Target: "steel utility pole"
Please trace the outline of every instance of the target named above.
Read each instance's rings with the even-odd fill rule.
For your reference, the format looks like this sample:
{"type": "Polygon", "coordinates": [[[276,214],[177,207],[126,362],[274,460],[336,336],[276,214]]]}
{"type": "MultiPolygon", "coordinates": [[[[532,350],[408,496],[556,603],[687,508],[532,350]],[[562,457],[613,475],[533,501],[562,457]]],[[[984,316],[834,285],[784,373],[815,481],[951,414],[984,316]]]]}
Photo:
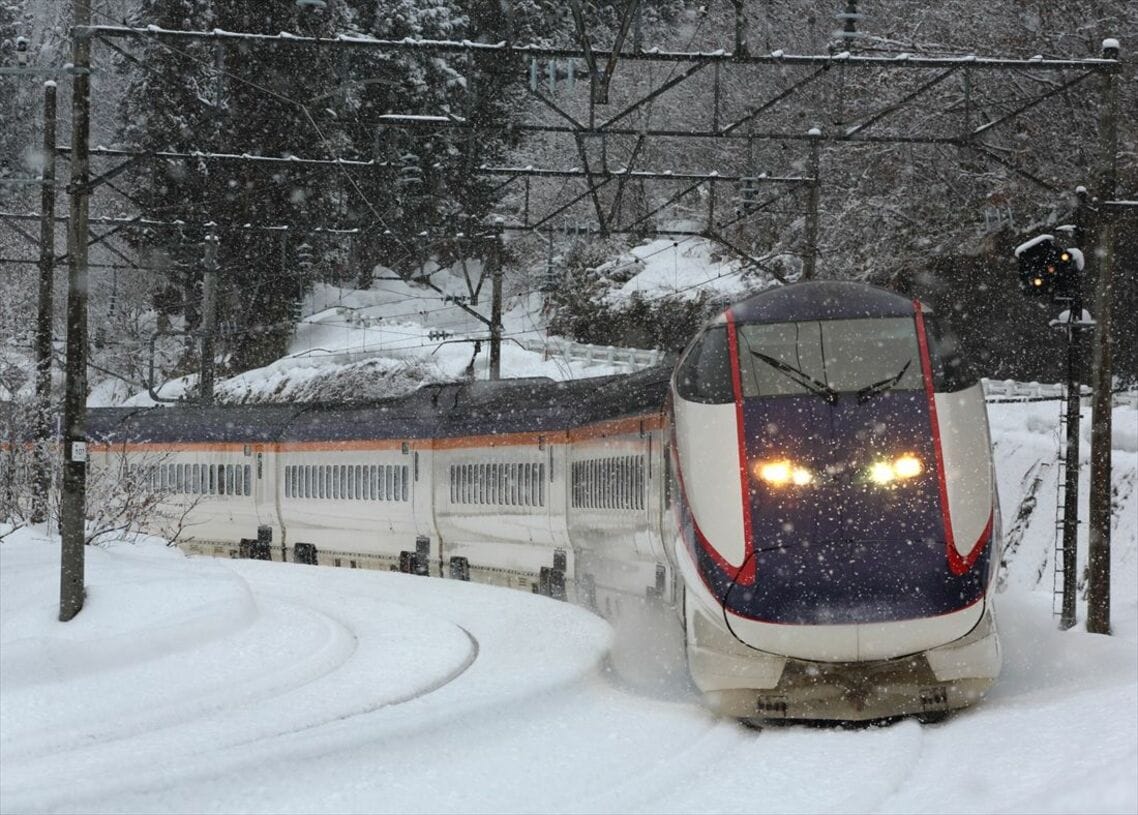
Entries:
{"type": "MultiPolygon", "coordinates": [[[[1101,203],[1114,198],[1117,176],[1117,87],[1116,70],[1103,72],[1103,102],[1099,124],[1101,165],[1095,185],[1098,201],[1098,245],[1096,250],[1098,271],[1095,299],[1096,328],[1093,367],[1093,397],[1088,537],[1088,606],[1087,631],[1094,633],[1110,634],[1111,469],[1112,353],[1111,349],[1114,245],[1113,217],[1103,211],[1101,203]]],[[[1103,41],[1103,58],[1115,60],[1119,58],[1119,42],[1113,38],[1103,41]]]]}
{"type": "Polygon", "coordinates": [[[91,32],[87,27],[90,23],[90,0],[74,0],[74,28],[72,34],[73,89],[72,94],[72,145],[68,237],[69,266],[67,312],[67,336],[63,439],[63,469],[60,526],[62,539],[59,620],[71,620],[82,608],[84,600],[84,560],[87,451],[85,433],[88,291],[88,241],[90,66],[91,32]]]}
{"type": "Polygon", "coordinates": [[[202,304],[202,323],[200,385],[200,397],[203,404],[212,406],[214,398],[214,341],[217,308],[216,285],[218,236],[210,231],[205,238],[202,304]]]}
{"type": "Polygon", "coordinates": [[[31,518],[34,523],[42,523],[49,517],[48,506],[51,481],[51,462],[48,454],[51,432],[51,389],[54,267],[55,263],[55,153],[57,110],[57,87],[55,82],[48,80],[44,85],[43,165],[42,170],[38,306],[36,344],[36,399],[34,464],[35,468],[31,518]]]}
{"type": "Polygon", "coordinates": [[[822,133],[818,127],[809,129],[808,134],[812,137],[809,144],[810,154],[809,163],[808,200],[806,216],[805,245],[801,280],[811,280],[815,277],[817,257],[818,239],[820,180],[820,145],[822,133]]]}
{"type": "Polygon", "coordinates": [[[490,366],[489,379],[498,381],[501,377],[502,302],[502,262],[503,258],[502,237],[502,219],[497,219],[495,226],[490,252],[492,267],[492,291],[491,314],[489,327],[490,331],[490,366]]]}

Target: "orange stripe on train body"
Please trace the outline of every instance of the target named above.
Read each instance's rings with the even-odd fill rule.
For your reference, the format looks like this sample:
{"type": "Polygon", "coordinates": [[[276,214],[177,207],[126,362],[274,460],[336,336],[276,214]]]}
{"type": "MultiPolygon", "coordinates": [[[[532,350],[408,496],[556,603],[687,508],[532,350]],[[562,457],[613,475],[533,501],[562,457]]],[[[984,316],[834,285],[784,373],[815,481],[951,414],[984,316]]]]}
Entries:
{"type": "Polygon", "coordinates": [[[665,422],[662,412],[602,421],[576,428],[539,432],[528,432],[427,439],[403,439],[276,442],[261,442],[253,444],[241,442],[185,442],[91,443],[90,450],[95,453],[118,451],[133,453],[157,452],[172,453],[221,453],[244,452],[248,449],[255,453],[340,452],[401,450],[405,443],[409,450],[448,450],[457,449],[532,446],[551,443],[572,443],[663,429],[665,422]]]}

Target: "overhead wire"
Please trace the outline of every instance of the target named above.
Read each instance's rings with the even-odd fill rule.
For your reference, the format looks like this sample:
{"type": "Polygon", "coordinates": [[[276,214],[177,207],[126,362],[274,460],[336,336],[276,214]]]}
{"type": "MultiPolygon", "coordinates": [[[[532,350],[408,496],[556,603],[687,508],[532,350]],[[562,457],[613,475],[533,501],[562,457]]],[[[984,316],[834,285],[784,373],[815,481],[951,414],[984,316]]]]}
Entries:
{"type": "MultiPolygon", "coordinates": [[[[336,152],[330,140],[305,103],[286,94],[272,89],[206,61],[185,50],[156,39],[158,45],[169,52],[180,55],[216,74],[234,80],[295,107],[300,111],[330,155],[335,156],[336,152]]],[[[342,164],[337,162],[337,170],[348,182],[360,200],[365,204],[376,223],[385,230],[391,230],[376,207],[355,179],[342,164]]],[[[702,281],[648,298],[646,302],[656,302],[705,285],[727,276],[740,273],[742,268],[714,275],[702,281]]],[[[385,315],[386,319],[417,316],[457,309],[471,313],[470,309],[455,303],[430,309],[394,315],[385,315]]],[[[670,248],[678,251],[679,246],[701,236],[691,235],[647,255],[636,258],[641,262],[670,248]]],[[[703,14],[688,40],[688,48],[699,33],[707,15],[703,14]]],[[[530,333],[529,330],[502,333],[503,338],[530,333]]],[[[144,68],[157,73],[158,69],[140,61],[144,68]]],[[[429,347],[429,343],[421,343],[416,346],[404,346],[404,348],[429,347]]],[[[108,15],[95,11],[98,17],[109,19],[108,15]]],[[[671,71],[665,81],[669,79],[678,66],[672,66],[671,71]]],[[[395,241],[407,248],[403,241],[396,237],[395,241]]],[[[651,108],[645,115],[651,119],[651,108]]],[[[563,190],[568,183],[568,178],[562,185],[563,190]]],[[[417,296],[424,300],[432,298],[417,296]]],[[[199,201],[203,205],[209,202],[199,201]]],[[[391,350],[400,350],[397,346],[391,350]]]]}

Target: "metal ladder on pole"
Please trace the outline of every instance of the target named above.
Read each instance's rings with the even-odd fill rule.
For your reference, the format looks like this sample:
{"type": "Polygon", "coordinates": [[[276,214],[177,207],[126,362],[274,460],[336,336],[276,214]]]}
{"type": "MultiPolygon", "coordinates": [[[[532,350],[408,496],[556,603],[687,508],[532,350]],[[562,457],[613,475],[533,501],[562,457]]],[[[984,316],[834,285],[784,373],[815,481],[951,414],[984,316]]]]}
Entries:
{"type": "Polygon", "coordinates": [[[1056,513],[1054,521],[1054,536],[1052,613],[1054,617],[1059,617],[1062,613],[1064,579],[1067,554],[1064,545],[1065,487],[1067,440],[1067,401],[1071,396],[1069,387],[1064,384],[1062,397],[1059,403],[1058,445],[1056,475],[1056,513]]]}

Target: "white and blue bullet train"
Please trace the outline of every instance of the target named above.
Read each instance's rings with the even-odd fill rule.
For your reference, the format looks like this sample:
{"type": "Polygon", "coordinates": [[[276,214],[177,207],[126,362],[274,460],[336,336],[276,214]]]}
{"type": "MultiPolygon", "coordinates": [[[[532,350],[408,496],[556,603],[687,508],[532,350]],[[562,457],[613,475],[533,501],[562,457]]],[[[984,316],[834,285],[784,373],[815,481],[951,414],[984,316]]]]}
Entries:
{"type": "Polygon", "coordinates": [[[734,305],[700,331],[672,370],[563,383],[523,380],[426,387],[408,396],[358,407],[325,405],[92,410],[87,424],[93,467],[107,479],[135,478],[161,497],[155,530],[171,517],[184,517],[181,546],[194,553],[385,569],[495,583],[576,601],[617,622],[648,607],[672,614],[692,678],[713,708],[744,719],[868,719],[908,714],[937,715],[977,700],[996,681],[1001,661],[989,592],[1000,557],[1000,524],[985,407],[981,389],[921,303],[866,284],[812,281],[769,290],[734,305]]]}

